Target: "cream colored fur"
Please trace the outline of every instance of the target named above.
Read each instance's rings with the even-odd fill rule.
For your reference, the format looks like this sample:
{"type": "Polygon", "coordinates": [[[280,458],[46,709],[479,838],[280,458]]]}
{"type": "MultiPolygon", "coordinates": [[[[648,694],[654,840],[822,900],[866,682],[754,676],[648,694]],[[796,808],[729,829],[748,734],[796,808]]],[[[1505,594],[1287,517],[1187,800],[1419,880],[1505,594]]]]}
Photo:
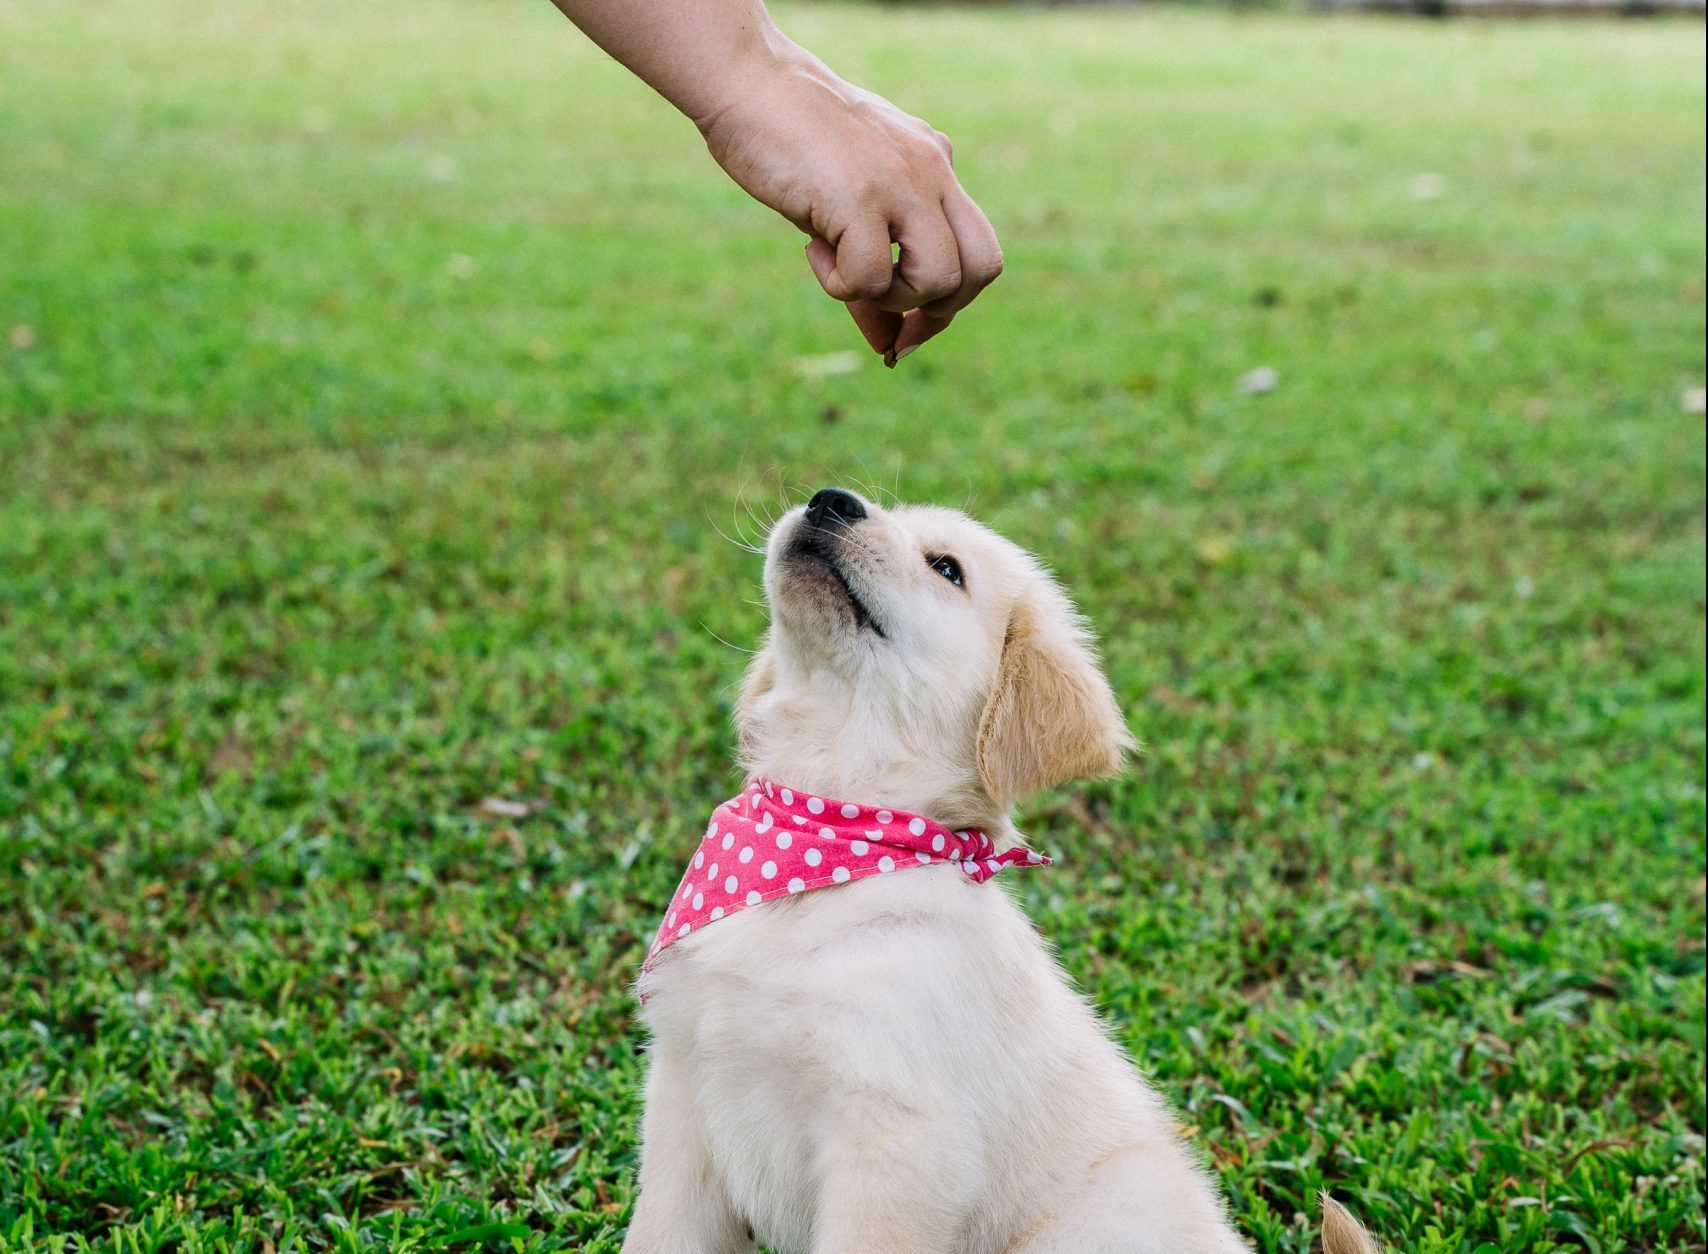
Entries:
{"type": "Polygon", "coordinates": [[[1380,1247],[1345,1207],[1324,1192],[1321,1197],[1323,1216],[1322,1238],[1323,1254],[1380,1254],[1380,1247]]]}
{"type": "MultiPolygon", "coordinates": [[[[652,1038],[638,1201],[625,1248],[628,1254],[737,1254],[764,1245],[781,1254],[1228,1254],[1242,1249],[1215,1190],[1180,1139],[1168,1108],[1117,1047],[999,881],[977,886],[945,863],[779,900],[741,911],[671,946],[640,983],[652,1038]]],[[[866,504],[868,516],[830,537],[846,591],[820,562],[794,552],[808,525],[797,508],[774,527],[765,568],[773,629],[750,670],[737,712],[742,750],[750,768],[800,791],[930,815],[951,826],[983,826],[1002,847],[1017,841],[1009,807],[1035,789],[1117,770],[1132,742],[1073,606],[1032,557],[955,511],[866,504]],[[945,554],[962,564],[966,586],[957,588],[928,563],[945,554]],[[863,602],[876,628],[858,622],[849,593],[863,602]]]]}

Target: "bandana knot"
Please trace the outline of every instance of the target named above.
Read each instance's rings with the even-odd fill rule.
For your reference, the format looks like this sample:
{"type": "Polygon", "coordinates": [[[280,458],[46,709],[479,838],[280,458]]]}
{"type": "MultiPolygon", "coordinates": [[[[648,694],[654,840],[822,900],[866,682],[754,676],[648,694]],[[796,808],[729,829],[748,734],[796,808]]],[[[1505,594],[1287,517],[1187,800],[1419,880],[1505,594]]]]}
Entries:
{"type": "Polygon", "coordinates": [[[927,817],[896,810],[840,802],[783,787],[759,776],[749,780],[740,794],[718,806],[672,898],[643,968],[648,969],[667,945],[739,910],[776,898],[939,862],[954,864],[968,879],[980,884],[1010,866],[1047,866],[1048,857],[1019,845],[998,854],[987,833],[977,829],[952,830],[927,817]]]}

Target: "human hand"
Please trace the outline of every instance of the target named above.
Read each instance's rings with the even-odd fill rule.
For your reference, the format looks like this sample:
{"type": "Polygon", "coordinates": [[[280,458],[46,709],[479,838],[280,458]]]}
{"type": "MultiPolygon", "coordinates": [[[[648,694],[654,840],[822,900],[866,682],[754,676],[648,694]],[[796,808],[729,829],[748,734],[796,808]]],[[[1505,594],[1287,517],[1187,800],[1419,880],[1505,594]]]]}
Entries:
{"type": "Polygon", "coordinates": [[[806,258],[826,294],[845,302],[861,334],[890,367],[948,326],[954,317],[1002,272],[1003,260],[997,237],[987,218],[957,182],[948,138],[880,97],[846,82],[801,48],[773,43],[753,68],[733,75],[726,99],[695,118],[714,158],[739,186],[810,235],[806,258]]]}

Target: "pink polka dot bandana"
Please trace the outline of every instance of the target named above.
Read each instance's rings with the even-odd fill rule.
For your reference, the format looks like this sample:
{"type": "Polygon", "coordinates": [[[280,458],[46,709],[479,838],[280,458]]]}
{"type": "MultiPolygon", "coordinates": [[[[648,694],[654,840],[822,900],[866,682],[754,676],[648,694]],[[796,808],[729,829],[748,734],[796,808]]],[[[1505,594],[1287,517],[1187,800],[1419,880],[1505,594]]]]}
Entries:
{"type": "Polygon", "coordinates": [[[643,970],[671,943],[739,910],[772,899],[939,862],[952,862],[971,880],[981,883],[1007,867],[1048,865],[1048,857],[1020,846],[997,854],[989,837],[979,829],[951,830],[930,819],[901,811],[845,803],[794,791],[755,776],[737,796],[717,807],[670,903],[643,970]]]}

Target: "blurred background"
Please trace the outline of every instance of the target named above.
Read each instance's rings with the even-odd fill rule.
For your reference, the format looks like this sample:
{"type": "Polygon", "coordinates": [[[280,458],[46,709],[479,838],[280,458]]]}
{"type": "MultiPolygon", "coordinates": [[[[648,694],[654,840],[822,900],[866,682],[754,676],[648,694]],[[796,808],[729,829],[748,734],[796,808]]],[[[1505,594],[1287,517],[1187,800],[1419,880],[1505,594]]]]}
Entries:
{"type": "Polygon", "coordinates": [[[0,1251],[617,1250],[630,1206],[642,1047],[627,986],[704,815],[734,779],[729,700],[764,624],[752,541],[784,506],[831,482],[965,507],[1051,562],[1092,618],[1144,754],[1126,779],[1037,798],[1021,824],[1059,865],[1013,886],[1118,1034],[1173,1101],[1258,1250],[1311,1250],[1319,1188],[1331,1188],[1400,1250],[1704,1250],[1704,32],[1699,18],[1488,21],[1239,9],[779,6],[779,25],[838,69],[952,135],[962,179],[1002,234],[1008,271],[948,332],[889,374],[809,276],[795,232],[727,183],[687,124],[538,0],[162,0],[101,6],[0,2],[0,1251]]]}

